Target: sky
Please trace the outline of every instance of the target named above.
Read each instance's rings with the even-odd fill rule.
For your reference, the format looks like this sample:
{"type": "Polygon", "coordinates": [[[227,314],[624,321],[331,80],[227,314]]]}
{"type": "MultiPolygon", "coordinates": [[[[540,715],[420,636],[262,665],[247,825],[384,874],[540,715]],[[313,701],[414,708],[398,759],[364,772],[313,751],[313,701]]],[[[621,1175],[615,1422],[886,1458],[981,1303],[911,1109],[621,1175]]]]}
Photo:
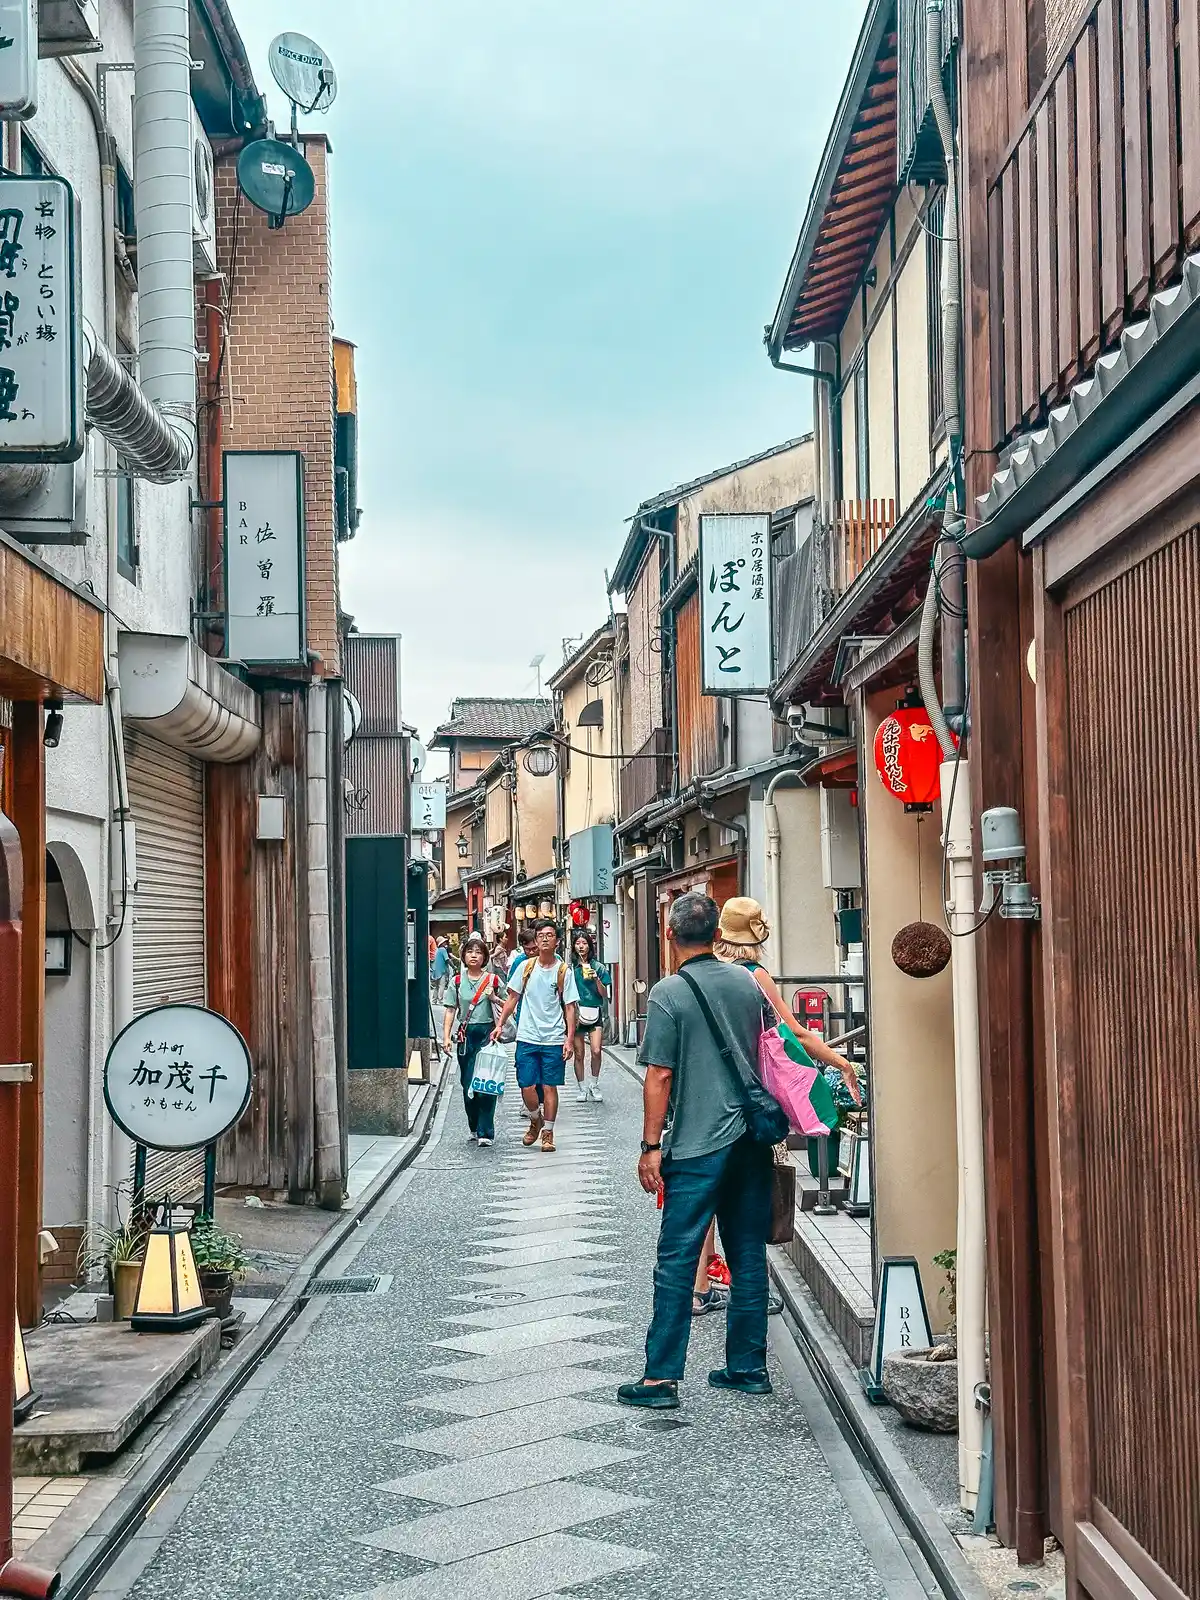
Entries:
{"type": "Polygon", "coordinates": [[[607,580],[641,500],[808,431],[811,386],[770,367],[761,338],[777,302],[865,8],[862,0],[497,0],[241,0],[233,6],[257,78],[281,127],[289,114],[266,66],[270,39],[285,28],[309,34],[332,56],[341,86],[332,112],[304,123],[331,136],[335,329],[358,345],[361,530],[342,553],[342,603],[362,630],[403,634],[404,716],[428,737],[456,696],[535,693],[534,655],[545,655],[547,675],[564,659],[564,641],[590,633],[608,614],[607,580]]]}

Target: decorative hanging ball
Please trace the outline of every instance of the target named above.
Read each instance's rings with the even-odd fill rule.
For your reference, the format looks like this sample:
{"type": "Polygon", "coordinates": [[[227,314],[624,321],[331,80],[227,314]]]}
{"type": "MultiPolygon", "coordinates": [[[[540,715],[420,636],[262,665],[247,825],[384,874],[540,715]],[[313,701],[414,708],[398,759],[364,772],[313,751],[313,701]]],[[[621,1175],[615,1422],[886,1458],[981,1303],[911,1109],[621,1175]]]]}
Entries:
{"type": "Polygon", "coordinates": [[[940,744],[925,710],[920,708],[901,708],[889,715],[878,727],[874,747],[875,764],[881,780],[888,791],[908,805],[930,805],[937,800],[940,790],[940,767],[944,759],[940,744]]]}
{"type": "Polygon", "coordinates": [[[910,977],[925,978],[935,976],[944,970],[951,958],[951,943],[946,933],[935,924],[918,920],[901,928],[894,937],[891,949],[892,959],[897,968],[910,977]]]}

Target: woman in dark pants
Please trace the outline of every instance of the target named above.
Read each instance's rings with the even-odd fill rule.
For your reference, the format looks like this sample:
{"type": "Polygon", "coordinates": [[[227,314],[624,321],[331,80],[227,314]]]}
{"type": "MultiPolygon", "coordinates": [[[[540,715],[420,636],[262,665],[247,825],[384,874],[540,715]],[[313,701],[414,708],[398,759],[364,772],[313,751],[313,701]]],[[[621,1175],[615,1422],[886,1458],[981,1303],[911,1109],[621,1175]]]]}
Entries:
{"type": "Polygon", "coordinates": [[[500,993],[498,978],[488,968],[488,947],[481,936],[473,934],[464,942],[462,967],[446,987],[444,1006],[444,1047],[450,1052],[452,1034],[455,1039],[470,1139],[483,1147],[491,1145],[495,1136],[494,1126],[497,1096],[471,1095],[469,1091],[476,1057],[480,1048],[488,1042],[495,1021],[495,1005],[500,993]]]}

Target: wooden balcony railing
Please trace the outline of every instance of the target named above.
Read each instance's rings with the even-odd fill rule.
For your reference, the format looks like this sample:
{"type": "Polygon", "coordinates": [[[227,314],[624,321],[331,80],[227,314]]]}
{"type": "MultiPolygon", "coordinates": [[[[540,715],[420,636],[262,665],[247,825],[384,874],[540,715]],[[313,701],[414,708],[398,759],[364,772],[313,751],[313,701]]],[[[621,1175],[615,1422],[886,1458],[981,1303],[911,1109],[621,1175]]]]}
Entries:
{"type": "Polygon", "coordinates": [[[622,821],[630,818],[656,800],[664,797],[671,792],[672,766],[668,731],[660,728],[655,730],[634,758],[625,764],[620,773],[620,803],[622,821]]]}
{"type": "Polygon", "coordinates": [[[1200,236],[1200,0],[1099,0],[1083,21],[1061,63],[1039,92],[989,188],[994,442],[997,446],[1053,405],[1117,337],[1125,321],[1143,311],[1153,291],[1178,276],[1182,255],[1200,236]]]}
{"type": "Polygon", "coordinates": [[[835,511],[833,548],[834,586],[838,592],[844,592],[872,558],[896,524],[896,501],[872,499],[839,502],[835,511]]]}

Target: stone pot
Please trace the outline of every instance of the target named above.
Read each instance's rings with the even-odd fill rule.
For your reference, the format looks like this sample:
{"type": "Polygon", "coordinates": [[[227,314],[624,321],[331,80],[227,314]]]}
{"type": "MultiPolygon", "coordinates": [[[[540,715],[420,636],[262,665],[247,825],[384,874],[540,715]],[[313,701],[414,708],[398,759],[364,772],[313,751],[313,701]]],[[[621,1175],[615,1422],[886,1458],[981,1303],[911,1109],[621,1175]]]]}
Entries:
{"type": "Polygon", "coordinates": [[[905,1421],[915,1428],[938,1433],[956,1433],[958,1428],[958,1396],[957,1363],[953,1360],[929,1362],[927,1349],[895,1351],[884,1359],[882,1385],[885,1396],[905,1421]]]}
{"type": "Polygon", "coordinates": [[[111,1264],[111,1273],[113,1296],[113,1321],[129,1321],[135,1308],[138,1285],[143,1263],[139,1260],[122,1260],[111,1264]]]}
{"type": "Polygon", "coordinates": [[[223,1321],[231,1315],[234,1280],[231,1272],[207,1268],[199,1270],[198,1274],[205,1305],[213,1309],[219,1320],[223,1321]]]}

